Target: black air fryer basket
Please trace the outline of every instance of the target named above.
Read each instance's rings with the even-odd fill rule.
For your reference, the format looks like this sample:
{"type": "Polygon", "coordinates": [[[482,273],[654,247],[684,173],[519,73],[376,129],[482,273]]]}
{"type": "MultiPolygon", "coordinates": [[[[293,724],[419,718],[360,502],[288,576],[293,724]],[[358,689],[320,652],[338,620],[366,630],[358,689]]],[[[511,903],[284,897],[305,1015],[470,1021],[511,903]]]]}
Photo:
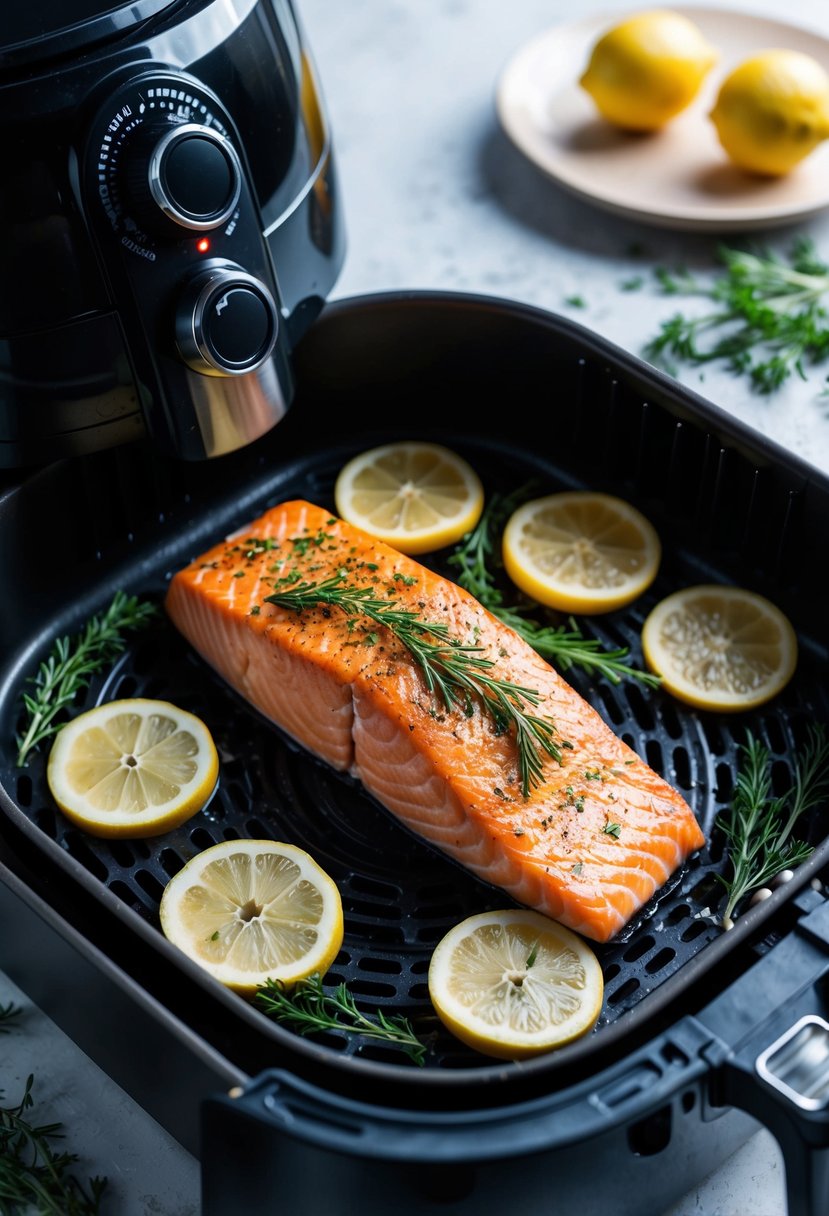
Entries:
{"type": "Polygon", "coordinates": [[[296,1213],[492,1213],[514,1210],[517,1194],[525,1212],[660,1213],[765,1122],[785,1150],[790,1216],[816,1216],[828,1209],[829,908],[824,899],[829,820],[819,809],[803,827],[815,849],[809,861],[726,934],[716,920],[726,862],[717,816],[732,798],[740,748],[750,730],[771,750],[776,788],[791,784],[793,759],[812,722],[829,722],[829,637],[818,539],[829,530],[829,481],[816,471],[650,367],[568,320],[527,307],[470,295],[411,293],[360,298],[331,304],[297,349],[297,404],[273,432],[247,449],[202,465],[181,466],[139,445],[46,467],[0,496],[0,552],[7,590],[2,602],[0,843],[7,905],[21,931],[3,946],[0,961],[121,1082],[203,1160],[204,1216],[270,1211],[287,1204],[296,1213]],[[625,741],[685,795],[709,841],[615,942],[597,948],[606,980],[603,1011],[594,1033],[555,1053],[522,1063],[495,1062],[462,1046],[438,1026],[427,998],[427,969],[434,944],[461,918],[510,901],[410,835],[353,782],[306,754],[223,685],[163,618],[132,644],[75,708],[134,694],[165,698],[205,718],[222,756],[219,792],[185,827],[154,840],[106,843],[69,826],[49,797],[43,752],[17,770],[13,745],[25,683],[56,638],[75,631],[119,589],[161,600],[171,572],[275,503],[299,496],[333,509],[333,482],[345,459],[371,445],[397,438],[437,439],[466,456],[492,490],[590,488],[624,496],[656,524],[665,550],[658,580],[631,608],[581,622],[586,632],[641,664],[640,629],[649,609],[669,592],[698,582],[727,582],[749,587],[776,602],[797,628],[801,657],[795,679],[772,703],[745,715],[696,713],[629,680],[617,686],[572,668],[565,676],[625,741]],[[158,905],[165,883],[191,857],[211,843],[241,837],[284,839],[304,847],[329,871],[342,892],[346,934],[326,986],[345,981],[364,1009],[406,1014],[430,1043],[422,1069],[388,1046],[335,1034],[303,1039],[222,988],[170,946],[158,928],[158,905]],[[91,978],[72,1003],[39,987],[31,946],[45,939],[70,988],[79,963],[105,987],[103,1000],[91,978]],[[123,1006],[143,1024],[146,1047],[126,1060],[108,1032],[108,1009],[123,1006]]]}

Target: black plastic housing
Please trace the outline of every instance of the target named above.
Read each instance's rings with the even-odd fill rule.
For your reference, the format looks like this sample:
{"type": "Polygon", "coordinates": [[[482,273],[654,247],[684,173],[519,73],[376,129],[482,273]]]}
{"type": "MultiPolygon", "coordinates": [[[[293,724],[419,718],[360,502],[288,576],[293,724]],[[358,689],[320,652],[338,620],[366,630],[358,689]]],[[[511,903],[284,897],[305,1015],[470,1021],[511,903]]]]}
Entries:
{"type": "MultiPolygon", "coordinates": [[[[297,403],[275,434],[206,466],[165,462],[145,444],[46,467],[0,496],[0,570],[15,571],[19,594],[0,603],[0,630],[8,645],[0,678],[0,825],[6,863],[30,889],[79,925],[135,984],[246,1080],[240,1098],[201,1094],[205,1216],[263,1209],[286,1197],[311,1216],[308,1175],[321,1176],[339,1213],[383,1213],[394,1185],[400,1212],[503,1212],[503,1197],[527,1178],[528,1211],[544,1211],[545,1179],[563,1172],[566,1201],[586,1212],[658,1213],[726,1156],[756,1125],[735,1108],[767,1121],[787,1152],[790,1216],[821,1213],[826,1121],[768,1093],[755,1060],[796,1015],[826,1013],[826,916],[821,879],[829,862],[827,810],[819,807],[805,826],[816,849],[794,878],[723,933],[715,915],[726,854],[716,815],[730,802],[739,747],[749,728],[767,744],[784,785],[809,722],[829,720],[829,662],[824,573],[807,555],[829,523],[829,484],[822,474],[659,372],[568,320],[522,305],[477,296],[405,292],[330,303],[296,349],[297,403]],[[162,624],[96,682],[78,708],[120,695],[166,695],[206,716],[227,757],[218,794],[206,812],[161,840],[113,846],[72,832],[50,803],[40,755],[19,771],[12,746],[25,684],[56,636],[73,632],[118,589],[160,597],[172,570],[283,497],[299,495],[329,506],[335,473],[349,454],[394,437],[446,441],[479,466],[488,490],[513,488],[532,474],[546,489],[584,487],[621,494],[654,520],[664,544],[663,567],[640,604],[581,625],[608,645],[627,645],[638,664],[641,621],[655,600],[690,581],[731,581],[768,595],[791,617],[802,650],[797,675],[776,701],[746,715],[720,716],[683,709],[666,696],[569,672],[571,682],[627,740],[691,800],[709,844],[619,941],[598,950],[606,976],[606,1004],[596,1032],[552,1055],[516,1064],[488,1061],[437,1035],[423,1070],[386,1051],[333,1035],[318,1041],[297,1037],[225,991],[171,948],[157,927],[157,902],[166,877],[212,840],[277,832],[316,853],[342,887],[347,939],[328,980],[346,980],[367,1007],[428,1017],[425,970],[433,943],[463,915],[505,900],[408,836],[353,786],[311,760],[224,690],[162,624]]],[[[161,1094],[153,1113],[172,1128],[161,1094]]]]}
{"type": "Polygon", "coordinates": [[[0,133],[6,165],[0,189],[0,468],[27,467],[136,441],[149,431],[161,447],[187,458],[203,458],[194,417],[194,389],[175,353],[173,311],[178,293],[203,258],[187,231],[163,244],[165,268],[135,298],[122,265],[149,272],[154,264],[121,244],[132,239],[129,230],[118,229],[116,249],[108,238],[109,223],[90,183],[88,142],[101,110],[127,80],[166,74],[177,82],[183,99],[193,79],[218,101],[245,168],[244,239],[232,220],[213,242],[224,247],[235,230],[230,261],[248,260],[279,299],[282,325],[275,373],[281,378],[286,404],[292,397],[288,360],[294,344],[319,312],[339,273],[344,253],[344,231],[329,127],[310,52],[290,0],[185,0],[164,5],[144,0],[109,20],[102,17],[77,26],[64,38],[31,39],[0,54],[0,133]]]}

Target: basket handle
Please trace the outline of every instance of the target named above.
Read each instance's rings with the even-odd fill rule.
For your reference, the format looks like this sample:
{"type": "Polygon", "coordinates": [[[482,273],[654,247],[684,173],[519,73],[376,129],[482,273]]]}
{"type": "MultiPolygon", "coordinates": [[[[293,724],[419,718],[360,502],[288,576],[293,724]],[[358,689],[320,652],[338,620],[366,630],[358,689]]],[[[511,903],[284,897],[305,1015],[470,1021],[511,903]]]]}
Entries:
{"type": "Polygon", "coordinates": [[[788,1216],[824,1216],[829,1210],[829,902],[808,890],[796,902],[806,913],[795,928],[696,1017],[715,1037],[705,1052],[713,1067],[711,1097],[712,1105],[739,1107],[763,1123],[779,1142],[785,1165],[788,1216]]]}

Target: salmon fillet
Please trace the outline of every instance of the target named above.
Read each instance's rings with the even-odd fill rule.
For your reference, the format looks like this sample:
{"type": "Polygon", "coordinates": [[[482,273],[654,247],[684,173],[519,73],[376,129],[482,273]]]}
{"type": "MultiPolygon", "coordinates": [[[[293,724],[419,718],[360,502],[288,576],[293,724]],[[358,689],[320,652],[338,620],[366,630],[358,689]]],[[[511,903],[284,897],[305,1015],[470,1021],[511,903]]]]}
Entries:
{"type": "Polygon", "coordinates": [[[291,500],[272,509],[174,575],[165,600],[169,618],[194,648],[238,693],[303,746],[338,770],[352,772],[380,803],[418,835],[518,901],[601,943],[613,937],[705,839],[683,797],[634,753],[543,658],[460,587],[311,503],[291,500]],[[479,646],[495,677],[536,691],[541,699],[532,713],[553,720],[562,762],[545,755],[540,782],[523,796],[514,731],[499,733],[481,705],[449,710],[428,687],[407,649],[385,627],[330,606],[293,610],[267,603],[265,597],[303,581],[321,581],[343,571],[344,585],[364,587],[431,622],[443,622],[461,643],[479,646]]]}

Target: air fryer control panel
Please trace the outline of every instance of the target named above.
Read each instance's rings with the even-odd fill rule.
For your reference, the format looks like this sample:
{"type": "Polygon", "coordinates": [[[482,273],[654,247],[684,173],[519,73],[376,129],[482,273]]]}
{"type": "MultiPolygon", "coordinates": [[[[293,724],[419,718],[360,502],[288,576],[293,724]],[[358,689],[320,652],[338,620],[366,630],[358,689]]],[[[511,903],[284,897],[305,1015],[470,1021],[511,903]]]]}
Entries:
{"type": "Polygon", "coordinates": [[[218,455],[247,443],[269,429],[283,416],[291,397],[289,362],[282,338],[279,292],[239,136],[218,98],[195,78],[180,72],[156,70],[129,77],[102,102],[89,130],[80,185],[84,206],[116,308],[130,332],[135,379],[146,394],[144,405],[151,433],[175,453],[189,460],[218,455]]]}

